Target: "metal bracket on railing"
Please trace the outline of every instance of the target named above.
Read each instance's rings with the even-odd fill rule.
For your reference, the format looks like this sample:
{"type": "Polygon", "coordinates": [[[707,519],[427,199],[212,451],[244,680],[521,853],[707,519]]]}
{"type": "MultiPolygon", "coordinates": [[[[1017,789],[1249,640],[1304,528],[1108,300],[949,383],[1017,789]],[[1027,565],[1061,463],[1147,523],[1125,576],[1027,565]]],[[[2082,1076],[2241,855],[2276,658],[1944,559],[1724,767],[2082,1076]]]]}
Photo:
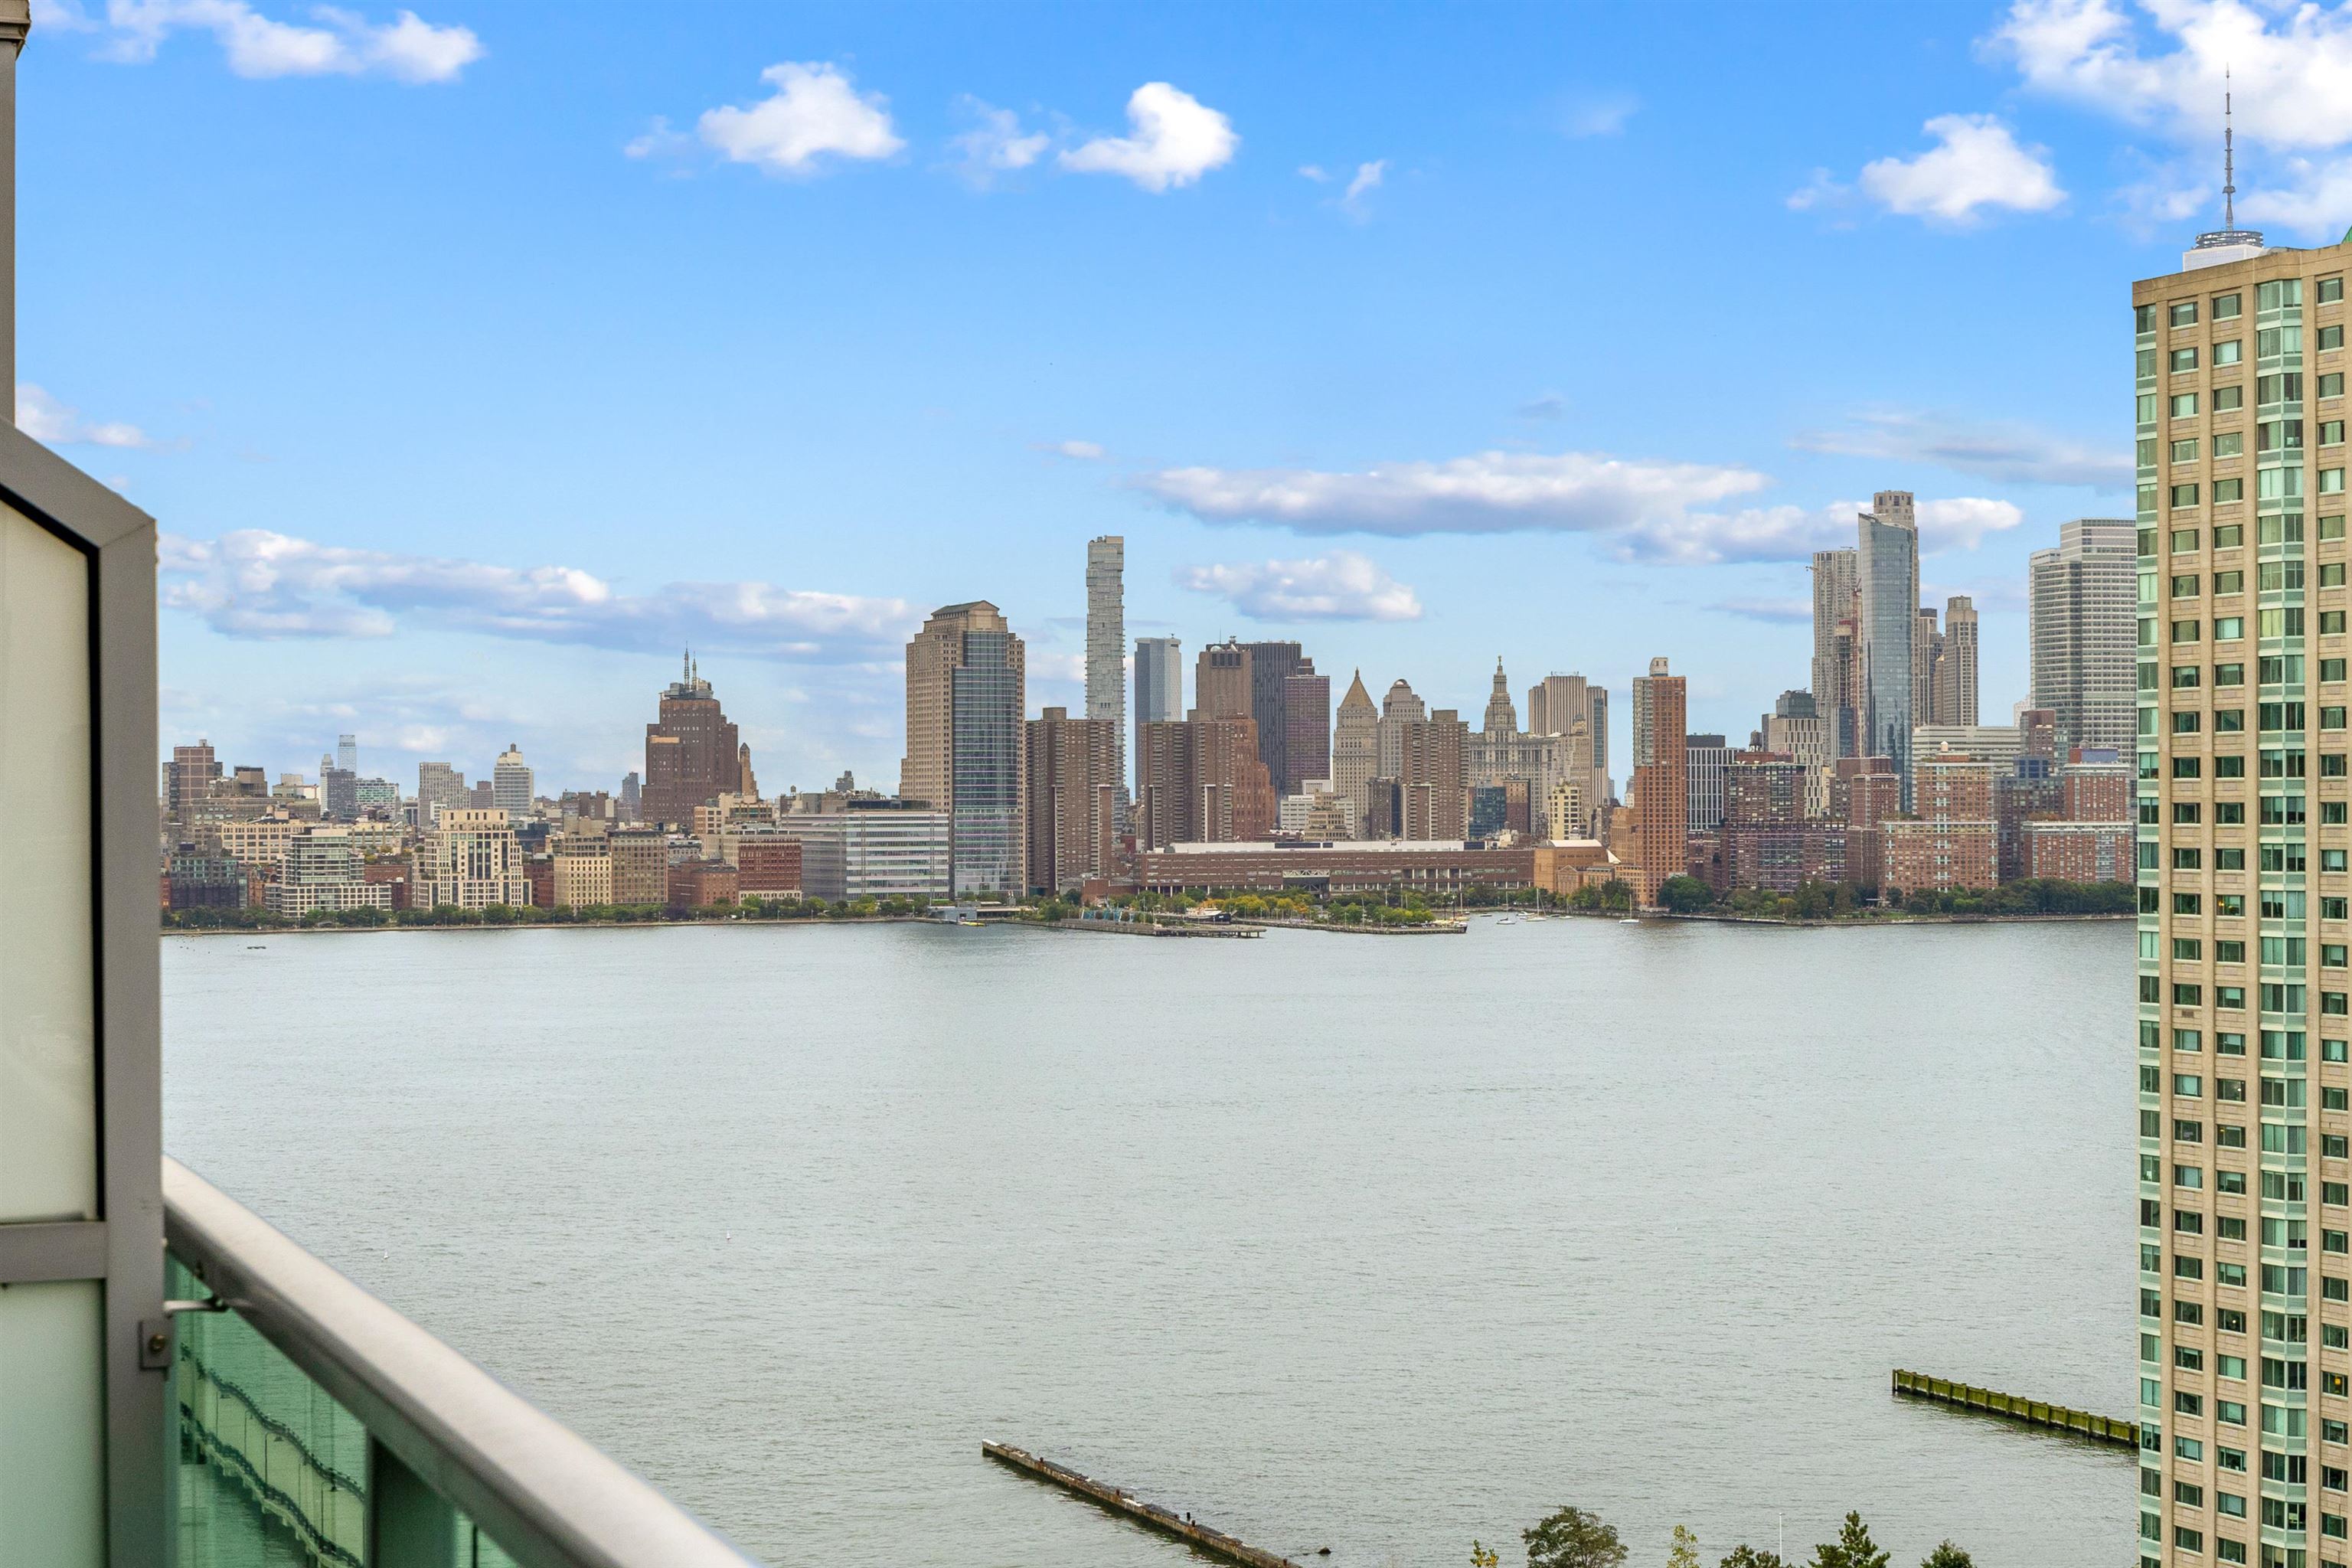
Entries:
{"type": "Polygon", "coordinates": [[[177,1315],[193,1312],[211,1313],[225,1312],[231,1309],[231,1303],[224,1298],[215,1297],[205,1300],[168,1300],[163,1303],[165,1316],[142,1321],[140,1327],[140,1370],[170,1371],[172,1364],[174,1332],[173,1321],[177,1315]]]}

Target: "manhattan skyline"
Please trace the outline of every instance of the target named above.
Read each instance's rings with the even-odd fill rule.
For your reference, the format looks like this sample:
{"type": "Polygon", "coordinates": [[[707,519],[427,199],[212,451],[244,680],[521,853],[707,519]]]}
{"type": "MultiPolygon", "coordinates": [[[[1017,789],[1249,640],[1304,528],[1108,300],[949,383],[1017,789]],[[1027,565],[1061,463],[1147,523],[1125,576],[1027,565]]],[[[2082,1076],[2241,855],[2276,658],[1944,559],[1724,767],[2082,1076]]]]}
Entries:
{"type": "MultiPolygon", "coordinates": [[[[2024,559],[2070,519],[2122,513],[2126,439],[2100,380],[2113,277],[2151,275],[2218,198],[2216,47],[2131,7],[1969,5],[1847,14],[1834,30],[1728,9],[1667,39],[1626,15],[1503,8],[1360,37],[1320,14],[1153,16],[1043,8],[1000,22],[890,8],[594,14],[597,26],[459,4],[426,6],[405,44],[372,11],[325,56],[242,54],[200,27],[123,28],[89,7],[45,6],[50,70],[26,85],[24,383],[27,426],[112,479],[166,528],[163,724],[240,756],[299,759],[351,730],[391,771],[520,745],[551,777],[617,778],[638,702],[687,640],[729,669],[746,739],[774,779],[890,778],[899,748],[899,647],[930,607],[976,596],[997,602],[1032,650],[1030,707],[1083,707],[1083,540],[1126,537],[1128,636],[1301,639],[1335,679],[1408,678],[1433,705],[1477,711],[1496,655],[1522,679],[1572,668],[1621,693],[1661,647],[1690,678],[1691,727],[1738,735],[1806,667],[1805,564],[1880,488],[1920,496],[1923,599],[1969,595],[1982,616],[1984,716],[2024,696],[2024,559]],[[2119,95],[2044,25],[2062,10],[2099,22],[2131,79],[2119,95]],[[1760,85],[1803,64],[1843,83],[1804,117],[1770,114],[1760,85]],[[404,287],[445,274],[453,235],[469,258],[459,314],[410,308],[404,287]],[[102,165],[143,221],[138,243],[75,195],[102,165]],[[807,110],[818,142],[761,142],[759,128],[807,110]],[[1281,58],[1307,46],[1335,68],[1301,82],[1281,58]],[[215,129],[200,150],[168,133],[192,121],[215,129]]],[[[2286,123],[2262,104],[2295,58],[2335,71],[2340,23],[2291,46],[2286,19],[2237,16],[2241,215],[2294,243],[2332,237],[2330,123],[2286,123]]],[[[265,5],[234,9],[284,30],[326,26],[265,5]]]]}

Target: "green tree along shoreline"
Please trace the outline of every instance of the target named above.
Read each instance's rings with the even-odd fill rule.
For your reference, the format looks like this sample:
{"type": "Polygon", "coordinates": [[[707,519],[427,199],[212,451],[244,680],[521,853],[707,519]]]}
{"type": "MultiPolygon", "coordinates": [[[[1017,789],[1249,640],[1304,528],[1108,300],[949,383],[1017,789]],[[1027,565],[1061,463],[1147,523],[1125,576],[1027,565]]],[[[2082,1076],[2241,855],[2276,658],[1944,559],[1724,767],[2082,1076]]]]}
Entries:
{"type": "MultiPolygon", "coordinates": [[[[297,919],[257,908],[163,910],[163,929],[186,931],[698,923],[719,921],[795,921],[918,918],[935,907],[929,899],[866,898],[854,900],[747,897],[739,904],[687,908],[645,905],[540,908],[497,905],[476,909],[319,910],[297,919]]],[[[1867,905],[1864,891],[1847,884],[1806,883],[1791,895],[1743,889],[1720,900],[1697,879],[1676,876],[1661,887],[1661,904],[1672,915],[1767,921],[1859,923],[1921,919],[2128,915],[2137,908],[2131,885],[2030,880],[2009,883],[1993,889],[1909,894],[1891,909],[1867,905]]],[[[1419,891],[1328,895],[1232,891],[1124,894],[1108,900],[1111,908],[1139,915],[1181,912],[1212,904],[1238,920],[1343,926],[1420,927],[1465,910],[1532,910],[1625,915],[1635,909],[1631,886],[1615,881],[1580,888],[1570,896],[1470,886],[1454,898],[1434,898],[1419,891]]],[[[1086,911],[1073,898],[1043,896],[1019,907],[1021,919],[1046,923],[1079,919],[1086,911]]]]}
{"type": "MultiPolygon", "coordinates": [[[[1566,1506],[1522,1532],[1530,1568],[1623,1568],[1629,1554],[1615,1528],[1593,1512],[1566,1506]]],[[[1892,1555],[1877,1546],[1857,1510],[1844,1517],[1836,1541],[1817,1544],[1811,1558],[1801,1563],[1783,1558],[1779,1552],[1738,1544],[1718,1561],[1718,1568],[1890,1568],[1892,1555]]],[[[1703,1568],[1697,1538],[1684,1526],[1676,1525],[1665,1568],[1703,1568]]],[[[1921,1568],[1974,1568],[1970,1554],[1948,1540],[1938,1544],[1921,1563],[1921,1568]]],[[[1492,1564],[1496,1555],[1473,1542],[1473,1563],[1492,1564]]]]}

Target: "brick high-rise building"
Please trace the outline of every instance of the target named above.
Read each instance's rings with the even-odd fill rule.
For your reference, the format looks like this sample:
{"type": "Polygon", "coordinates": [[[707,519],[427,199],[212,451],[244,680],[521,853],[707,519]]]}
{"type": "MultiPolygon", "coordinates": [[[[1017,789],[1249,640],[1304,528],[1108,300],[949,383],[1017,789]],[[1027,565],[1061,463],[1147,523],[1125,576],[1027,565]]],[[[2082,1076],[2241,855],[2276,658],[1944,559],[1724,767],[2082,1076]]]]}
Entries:
{"type": "Polygon", "coordinates": [[[1786,753],[1767,751],[1746,751],[1732,757],[1727,769],[1725,814],[1717,839],[1724,885],[1733,888],[1759,888],[1779,892],[1793,892],[1804,882],[1835,883],[1847,879],[1845,826],[1811,816],[1808,805],[1817,771],[1786,753]]]}
{"type": "Polygon", "coordinates": [[[1953,595],[1948,600],[1944,628],[1934,661],[1934,695],[1932,722],[1942,725],[1972,726],[1979,724],[1979,618],[1969,595],[1953,595]]]}
{"type": "Polygon", "coordinates": [[[612,903],[625,906],[661,905],[667,899],[667,847],[665,833],[655,827],[626,827],[614,830],[606,837],[611,863],[612,903]]]}
{"type": "Polygon", "coordinates": [[[1901,784],[1891,759],[1883,757],[1847,757],[1837,760],[1832,784],[1832,817],[1844,822],[1847,828],[1847,879],[1867,889],[1883,886],[1882,825],[1901,812],[1901,784]]]}
{"type": "Polygon", "coordinates": [[[1884,889],[1901,892],[1993,888],[1999,881],[1998,828],[1994,805],[1995,783],[2004,769],[2001,764],[1946,754],[1917,759],[1913,785],[1915,810],[1912,818],[1881,824],[1881,877],[1884,889]]]}
{"type": "MultiPolygon", "coordinates": [[[[1305,778],[1327,776],[1319,768],[1302,771],[1292,764],[1288,753],[1290,725],[1288,704],[1293,677],[1302,676],[1317,681],[1313,663],[1297,642],[1260,641],[1243,645],[1250,657],[1250,713],[1257,727],[1261,756],[1278,795],[1296,794],[1305,778]]],[[[1325,700],[1318,723],[1328,731],[1328,679],[1322,679],[1325,700]]],[[[1300,688],[1302,700],[1312,703],[1313,686],[1300,688]]],[[[1310,719],[1301,726],[1311,732],[1317,722],[1310,719]]]]}
{"type": "Polygon", "coordinates": [[[1133,816],[1139,847],[1163,848],[1177,843],[1270,840],[1276,823],[1276,800],[1255,742],[1255,721],[1245,714],[1214,719],[1196,713],[1184,721],[1145,725],[1139,760],[1143,784],[1133,816]]]}
{"type": "Polygon", "coordinates": [[[1402,718],[1392,721],[1396,757],[1393,778],[1398,793],[1396,837],[1411,840],[1460,841],[1467,836],[1465,754],[1469,730],[1455,710],[1439,710],[1423,718],[1402,718]]]}
{"type": "Polygon", "coordinates": [[[685,827],[691,825],[693,809],[719,796],[741,792],[740,754],[737,726],[727,719],[709,682],[701,679],[690,655],[683,662],[681,679],[667,688],[660,697],[656,721],[646,726],[645,782],[641,792],[641,813],[645,822],[685,827]]]}
{"type": "Polygon", "coordinates": [[[1651,659],[1648,675],[1633,682],[1633,767],[1631,805],[1635,814],[1633,836],[1637,897],[1654,903],[1664,880],[1686,871],[1688,791],[1685,679],[1669,673],[1668,660],[1662,657],[1651,659]]]}
{"type": "Polygon", "coordinates": [[[1088,541],[1085,583],[1087,605],[1085,690],[1085,718],[1112,725],[1115,792],[1124,798],[1127,784],[1127,706],[1123,661],[1126,649],[1123,593],[1124,536],[1106,535],[1088,541]]]}
{"type": "Polygon", "coordinates": [[[1076,893],[1087,879],[1106,877],[1111,868],[1116,843],[1119,723],[1105,720],[1069,718],[1066,710],[1055,706],[1025,724],[1027,873],[1033,891],[1076,893]]]}
{"type": "Polygon", "coordinates": [[[1205,718],[1255,717],[1252,647],[1229,638],[1225,643],[1206,646],[1196,658],[1194,682],[1194,711],[1205,718]]]}
{"type": "Polygon", "coordinates": [[[166,770],[166,812],[179,837],[192,837],[198,826],[206,819],[214,784],[221,776],[221,767],[207,739],[190,746],[175,746],[166,770]]]}
{"type": "MultiPolygon", "coordinates": [[[[1170,722],[1182,720],[1185,710],[1180,640],[1173,637],[1139,637],[1134,644],[1134,686],[1132,759],[1140,757],[1140,727],[1147,722],[1170,722]]],[[[1140,798],[1139,759],[1130,763],[1130,800],[1140,798]]]]}

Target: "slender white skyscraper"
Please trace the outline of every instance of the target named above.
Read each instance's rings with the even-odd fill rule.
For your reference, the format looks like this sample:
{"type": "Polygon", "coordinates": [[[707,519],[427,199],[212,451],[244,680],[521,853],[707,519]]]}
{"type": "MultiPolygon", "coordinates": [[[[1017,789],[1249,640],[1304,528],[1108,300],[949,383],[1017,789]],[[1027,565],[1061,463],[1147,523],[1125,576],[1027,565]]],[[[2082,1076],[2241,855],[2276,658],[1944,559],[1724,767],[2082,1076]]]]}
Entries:
{"type": "MultiPolygon", "coordinates": [[[[1173,637],[1145,637],[1137,639],[1134,646],[1135,722],[1139,729],[1135,754],[1139,767],[1141,759],[1140,726],[1148,723],[1181,721],[1184,716],[1180,639],[1173,637]]],[[[1137,780],[1135,798],[1140,799],[1141,781],[1137,780]]]]}
{"type": "Polygon", "coordinates": [[[341,770],[357,774],[357,758],[356,737],[352,734],[341,734],[338,739],[337,751],[337,765],[341,770]]]}
{"type": "Polygon", "coordinates": [[[1086,577],[1087,612],[1086,663],[1086,718],[1108,721],[1118,752],[1113,776],[1125,790],[1127,734],[1124,672],[1123,536],[1100,536],[1088,542],[1086,577]]]}

